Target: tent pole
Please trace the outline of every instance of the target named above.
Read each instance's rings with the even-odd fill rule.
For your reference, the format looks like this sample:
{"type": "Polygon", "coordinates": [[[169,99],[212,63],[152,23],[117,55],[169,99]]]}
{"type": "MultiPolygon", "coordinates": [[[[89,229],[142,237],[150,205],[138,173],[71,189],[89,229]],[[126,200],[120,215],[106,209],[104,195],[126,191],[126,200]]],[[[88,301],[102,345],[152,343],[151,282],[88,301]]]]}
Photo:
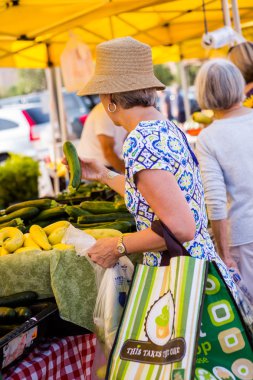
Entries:
{"type": "Polygon", "coordinates": [[[54,192],[55,194],[59,193],[60,188],[59,187],[59,180],[57,176],[56,166],[57,164],[57,151],[55,133],[55,127],[57,123],[56,106],[55,98],[54,96],[53,75],[53,71],[52,73],[53,68],[47,68],[46,70],[46,74],[47,86],[49,93],[50,115],[50,120],[52,137],[53,147],[53,152],[54,174],[54,179],[53,177],[54,185],[54,192]]]}
{"type": "Polygon", "coordinates": [[[235,30],[238,34],[242,35],[242,33],[240,21],[240,16],[239,11],[238,4],[237,0],[232,0],[232,9],[234,25],[235,30]]]}
{"type": "Polygon", "coordinates": [[[61,135],[61,141],[64,142],[67,140],[67,135],[68,137],[67,130],[66,120],[64,108],[64,103],[62,91],[62,85],[61,72],[60,67],[55,67],[55,71],[56,87],[57,91],[58,109],[59,116],[61,135]]]}
{"type": "Polygon", "coordinates": [[[231,22],[230,13],[229,9],[228,0],[222,0],[222,7],[223,11],[224,21],[225,26],[227,26],[231,27],[231,22]]]}
{"type": "Polygon", "coordinates": [[[190,106],[188,96],[188,85],[187,78],[184,61],[181,59],[179,63],[179,67],[180,77],[183,93],[183,98],[185,113],[186,120],[188,120],[190,117],[190,106]]]}

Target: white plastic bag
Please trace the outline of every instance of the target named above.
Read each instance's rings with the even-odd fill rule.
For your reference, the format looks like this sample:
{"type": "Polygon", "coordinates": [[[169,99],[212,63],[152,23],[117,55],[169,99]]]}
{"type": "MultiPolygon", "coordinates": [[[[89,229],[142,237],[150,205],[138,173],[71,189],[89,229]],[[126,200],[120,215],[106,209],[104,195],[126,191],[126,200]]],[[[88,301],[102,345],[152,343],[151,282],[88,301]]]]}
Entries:
{"type": "Polygon", "coordinates": [[[94,70],[94,65],[89,47],[81,41],[79,39],[76,35],[72,34],[71,33],[70,38],[65,47],[62,54],[60,59],[61,63],[61,67],[64,85],[67,91],[72,92],[76,92],[82,89],[90,79],[93,74],[94,70]]]}
{"type": "Polygon", "coordinates": [[[78,256],[85,256],[93,268],[95,273],[95,277],[97,288],[98,290],[102,279],[105,269],[100,266],[92,261],[88,255],[87,250],[96,243],[96,239],[90,235],[70,225],[67,229],[62,240],[63,243],[73,245],[78,256]]]}
{"type": "Polygon", "coordinates": [[[106,269],[99,288],[95,307],[93,316],[98,338],[102,343],[105,343],[105,351],[108,352],[111,350],[119,324],[122,313],[128,292],[134,269],[132,262],[125,256],[122,256],[113,268],[106,269]]]}

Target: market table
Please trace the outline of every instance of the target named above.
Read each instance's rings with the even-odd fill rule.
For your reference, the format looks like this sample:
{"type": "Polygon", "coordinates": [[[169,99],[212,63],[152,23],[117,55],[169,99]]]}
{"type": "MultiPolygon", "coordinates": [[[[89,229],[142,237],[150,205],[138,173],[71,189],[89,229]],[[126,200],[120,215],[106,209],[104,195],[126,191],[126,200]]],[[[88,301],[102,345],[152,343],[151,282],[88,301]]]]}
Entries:
{"type": "Polygon", "coordinates": [[[96,339],[94,334],[84,334],[86,335],[70,336],[63,338],[48,338],[43,340],[22,360],[2,371],[2,376],[3,380],[73,380],[91,380],[91,369],[94,358],[95,351],[96,339]]]}

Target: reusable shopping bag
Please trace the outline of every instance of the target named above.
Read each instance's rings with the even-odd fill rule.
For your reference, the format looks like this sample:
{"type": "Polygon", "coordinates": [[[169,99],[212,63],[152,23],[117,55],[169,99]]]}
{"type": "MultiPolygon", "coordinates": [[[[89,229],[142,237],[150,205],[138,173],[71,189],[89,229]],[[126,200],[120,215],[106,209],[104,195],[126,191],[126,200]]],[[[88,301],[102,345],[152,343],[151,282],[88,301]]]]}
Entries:
{"type": "Polygon", "coordinates": [[[235,380],[239,379],[252,380],[252,349],[249,336],[234,301],[219,272],[213,263],[191,257],[181,244],[162,222],[157,222],[151,228],[165,238],[168,250],[163,255],[162,267],[152,267],[141,265],[136,266],[127,302],[110,357],[107,371],[106,380],[158,380],[162,379],[171,380],[235,380]]]}

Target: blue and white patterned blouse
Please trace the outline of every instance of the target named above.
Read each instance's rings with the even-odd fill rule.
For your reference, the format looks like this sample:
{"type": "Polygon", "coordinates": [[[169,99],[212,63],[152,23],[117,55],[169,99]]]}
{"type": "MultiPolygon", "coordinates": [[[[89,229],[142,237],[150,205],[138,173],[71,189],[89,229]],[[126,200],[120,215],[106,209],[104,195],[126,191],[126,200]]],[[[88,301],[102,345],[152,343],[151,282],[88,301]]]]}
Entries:
{"type": "MultiPolygon", "coordinates": [[[[174,124],[168,121],[160,120],[140,122],[134,130],[130,132],[125,141],[123,148],[123,153],[126,171],[125,197],[126,205],[130,213],[134,215],[136,222],[137,230],[142,230],[150,227],[153,220],[158,219],[153,211],[137,188],[134,179],[134,175],[138,172],[145,169],[156,169],[169,171],[174,175],[191,209],[195,219],[196,225],[196,232],[193,240],[184,244],[190,255],[196,258],[205,258],[209,260],[215,260],[227,284],[234,293],[236,292],[236,287],[229,274],[227,268],[216,253],[214,247],[207,230],[207,218],[204,200],[204,193],[197,161],[187,142],[186,138],[182,131],[174,124]]],[[[159,266],[161,262],[162,252],[144,252],[143,264],[153,266],[159,266]]]]}

